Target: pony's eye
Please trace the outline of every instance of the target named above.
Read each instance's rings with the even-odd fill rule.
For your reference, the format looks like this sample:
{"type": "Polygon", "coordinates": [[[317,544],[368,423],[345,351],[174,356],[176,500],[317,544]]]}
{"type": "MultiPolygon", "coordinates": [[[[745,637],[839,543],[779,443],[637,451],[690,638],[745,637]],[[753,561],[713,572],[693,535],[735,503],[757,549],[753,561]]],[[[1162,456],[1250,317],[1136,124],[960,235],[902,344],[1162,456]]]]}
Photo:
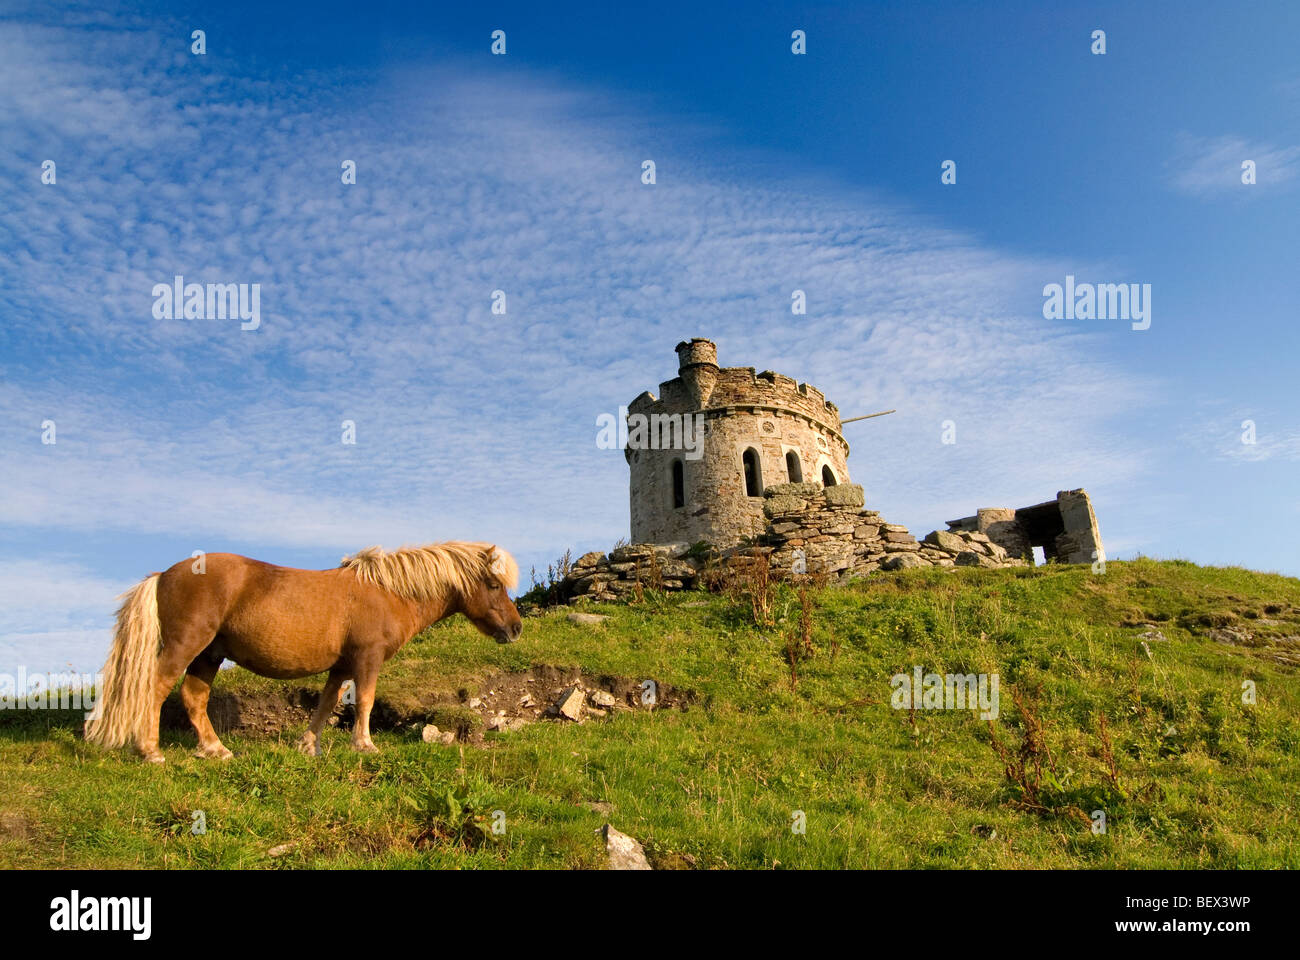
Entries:
{"type": "Polygon", "coordinates": [[[500,585],[497,582],[489,580],[490,581],[486,581],[486,585],[489,590],[493,590],[498,589],[500,585]]]}

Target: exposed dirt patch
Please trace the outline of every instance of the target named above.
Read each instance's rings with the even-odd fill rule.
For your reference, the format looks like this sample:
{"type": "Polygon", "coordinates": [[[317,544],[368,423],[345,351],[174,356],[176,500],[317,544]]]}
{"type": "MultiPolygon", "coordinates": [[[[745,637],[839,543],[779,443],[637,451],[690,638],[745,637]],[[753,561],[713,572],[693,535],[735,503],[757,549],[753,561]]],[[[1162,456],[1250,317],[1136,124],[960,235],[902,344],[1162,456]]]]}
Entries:
{"type": "MultiPolygon", "coordinates": [[[[281,691],[261,691],[254,693],[223,691],[218,687],[211,695],[207,712],[218,734],[234,731],[246,734],[263,733],[273,735],[297,727],[304,728],[319,699],[320,691],[286,685],[281,691]]],[[[189,719],[177,692],[173,692],[164,703],[161,718],[162,726],[166,728],[191,729],[189,719]]]]}
{"type": "Polygon", "coordinates": [[[25,813],[18,811],[10,811],[0,810],[0,840],[12,840],[23,841],[31,839],[36,833],[35,824],[25,813]]]}
{"type": "Polygon", "coordinates": [[[652,710],[669,709],[687,709],[699,700],[694,691],[686,691],[646,678],[635,678],[588,674],[579,670],[537,665],[526,671],[493,675],[480,685],[483,692],[475,696],[466,688],[458,692],[460,702],[487,719],[495,715],[524,716],[539,719],[554,715],[547,711],[565,690],[575,685],[581,686],[588,694],[583,716],[604,717],[611,711],[630,709],[652,710]],[[609,694],[613,702],[599,696],[600,691],[609,694]],[[607,704],[603,707],[595,705],[597,700],[607,704]]]}
{"type": "MultiPolygon", "coordinates": [[[[535,665],[525,671],[495,673],[450,695],[444,692],[405,691],[400,703],[377,697],[370,721],[373,731],[422,727],[428,722],[455,732],[460,742],[483,742],[485,731],[517,729],[534,721],[587,722],[606,720],[620,711],[686,710],[700,701],[695,691],[673,687],[653,679],[585,673],[576,668],[535,665]],[[559,713],[556,700],[576,686],[581,709],[576,721],[559,713]]],[[[281,690],[249,693],[213,690],[208,713],[217,732],[271,736],[303,730],[319,700],[320,690],[287,685],[281,690]]],[[[188,729],[191,724],[176,692],[164,704],[161,723],[167,728],[188,729]]],[[[353,706],[338,706],[330,723],[344,729],[352,727],[353,706]]]]}

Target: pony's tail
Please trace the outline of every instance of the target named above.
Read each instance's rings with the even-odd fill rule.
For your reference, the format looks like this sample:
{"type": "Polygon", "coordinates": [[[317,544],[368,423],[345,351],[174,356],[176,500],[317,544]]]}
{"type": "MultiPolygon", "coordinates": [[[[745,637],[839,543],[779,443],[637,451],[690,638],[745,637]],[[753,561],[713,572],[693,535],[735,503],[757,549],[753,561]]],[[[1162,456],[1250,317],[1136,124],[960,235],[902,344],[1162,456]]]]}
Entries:
{"type": "Polygon", "coordinates": [[[154,706],[156,665],[161,642],[161,626],[157,603],[157,590],[160,574],[154,573],[121,595],[113,641],[94,708],[84,724],[85,739],[109,747],[120,747],[133,740],[140,743],[148,727],[154,706]]]}

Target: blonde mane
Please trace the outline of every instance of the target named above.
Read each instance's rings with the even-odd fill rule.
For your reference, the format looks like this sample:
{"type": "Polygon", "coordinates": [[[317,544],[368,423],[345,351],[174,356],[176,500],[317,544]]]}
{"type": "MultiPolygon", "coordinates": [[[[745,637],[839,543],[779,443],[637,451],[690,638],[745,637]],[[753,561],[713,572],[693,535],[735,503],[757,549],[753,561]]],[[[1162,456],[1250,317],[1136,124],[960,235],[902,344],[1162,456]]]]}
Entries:
{"type": "Polygon", "coordinates": [[[378,546],[371,546],[343,559],[339,567],[352,569],[362,581],[374,584],[406,599],[420,601],[445,598],[449,592],[462,595],[473,593],[485,578],[497,579],[508,589],[514,589],[519,581],[516,561],[505,550],[488,543],[450,541],[414,547],[406,547],[390,552],[378,546]]]}

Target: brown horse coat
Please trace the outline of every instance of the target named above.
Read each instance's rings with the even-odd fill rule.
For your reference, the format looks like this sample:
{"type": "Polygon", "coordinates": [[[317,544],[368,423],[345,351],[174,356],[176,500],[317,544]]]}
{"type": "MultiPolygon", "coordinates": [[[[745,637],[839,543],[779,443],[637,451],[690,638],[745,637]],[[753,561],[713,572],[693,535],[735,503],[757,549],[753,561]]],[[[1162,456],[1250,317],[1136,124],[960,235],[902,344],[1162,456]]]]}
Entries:
{"type": "Polygon", "coordinates": [[[263,676],[288,679],[329,672],[321,699],[299,748],[319,754],[317,739],[345,681],[355,680],[357,702],[352,744],[359,750],[374,751],[368,725],[379,668],[419,631],[448,616],[462,612],[482,632],[504,643],[517,639],[523,624],[506,591],[517,584],[518,569],[510,555],[490,544],[449,542],[386,552],[374,546],[344,560],[340,568],[320,571],[280,567],[233,554],[218,553],[180,562],[160,574],[154,574],[124,594],[100,696],[86,724],[86,739],[114,747],[133,741],[147,760],[162,762],[157,733],[162,702],[182,672],[186,673],[181,697],[199,737],[199,756],[230,757],[212,727],[206,709],[212,682],[224,658],[263,676]]]}

